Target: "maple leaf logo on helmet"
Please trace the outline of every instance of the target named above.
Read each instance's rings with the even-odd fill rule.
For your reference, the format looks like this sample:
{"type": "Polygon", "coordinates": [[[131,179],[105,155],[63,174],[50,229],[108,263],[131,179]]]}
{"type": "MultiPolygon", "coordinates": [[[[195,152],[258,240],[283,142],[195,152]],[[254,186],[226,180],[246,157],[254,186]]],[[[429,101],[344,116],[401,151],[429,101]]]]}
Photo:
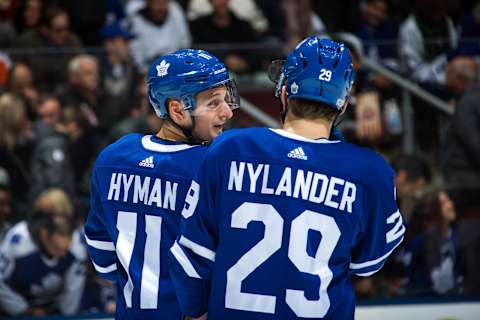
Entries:
{"type": "Polygon", "coordinates": [[[162,77],[168,74],[168,68],[170,67],[170,63],[168,63],[164,60],[162,60],[160,64],[156,66],[157,72],[157,76],[162,77]]]}

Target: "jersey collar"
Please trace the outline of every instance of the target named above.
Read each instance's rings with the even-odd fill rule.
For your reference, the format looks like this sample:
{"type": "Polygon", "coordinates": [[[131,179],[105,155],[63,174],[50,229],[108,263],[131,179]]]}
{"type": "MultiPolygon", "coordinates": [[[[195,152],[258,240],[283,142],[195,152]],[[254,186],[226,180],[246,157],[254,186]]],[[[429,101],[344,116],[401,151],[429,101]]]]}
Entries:
{"type": "Polygon", "coordinates": [[[146,149],[150,151],[161,152],[174,152],[186,150],[198,146],[196,145],[190,145],[182,143],[183,142],[168,141],[157,138],[151,135],[145,135],[142,139],[142,146],[146,149]]]}
{"type": "Polygon", "coordinates": [[[317,139],[318,140],[306,138],[302,136],[292,133],[282,129],[275,129],[269,128],[271,131],[279,135],[292,139],[300,141],[321,144],[332,144],[342,142],[339,140],[329,140],[325,138],[317,139]]]}

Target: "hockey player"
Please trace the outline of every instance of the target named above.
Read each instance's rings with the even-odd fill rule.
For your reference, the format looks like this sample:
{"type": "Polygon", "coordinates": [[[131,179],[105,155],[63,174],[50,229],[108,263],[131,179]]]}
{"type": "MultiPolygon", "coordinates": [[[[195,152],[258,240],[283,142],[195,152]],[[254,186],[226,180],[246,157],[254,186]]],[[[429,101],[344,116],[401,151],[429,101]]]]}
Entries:
{"type": "Polygon", "coordinates": [[[149,99],[158,116],[165,120],[159,132],[154,135],[129,134],[104,149],[97,159],[91,179],[91,207],[85,227],[85,235],[89,253],[95,269],[105,278],[117,282],[117,319],[182,319],[168,267],[168,252],[179,232],[180,212],[192,178],[206,149],[203,145],[221,133],[227,120],[232,117],[232,110],[238,106],[238,97],[234,83],[230,78],[225,65],[207,51],[186,49],[162,56],[152,63],[147,76],[149,99]]]}
{"type": "Polygon", "coordinates": [[[390,254],[402,240],[405,229],[395,201],[394,172],[382,157],[371,151],[337,140],[329,140],[334,120],[345,110],[355,76],[349,51],[343,44],[313,36],[300,43],[288,56],[282,67],[276,88],[283,105],[283,129],[255,128],[229,131],[214,141],[210,147],[190,188],[182,214],[181,234],[171,249],[171,271],[182,311],[189,316],[210,320],[289,319],[354,319],[355,298],[350,279],[350,275],[369,276],[381,268],[390,254]]]}

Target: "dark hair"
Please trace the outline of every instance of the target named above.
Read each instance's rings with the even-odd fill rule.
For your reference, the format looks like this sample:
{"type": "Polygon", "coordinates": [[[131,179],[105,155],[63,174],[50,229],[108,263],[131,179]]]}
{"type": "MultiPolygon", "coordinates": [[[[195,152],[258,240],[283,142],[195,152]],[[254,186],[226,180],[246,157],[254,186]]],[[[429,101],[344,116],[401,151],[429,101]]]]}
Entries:
{"type": "Polygon", "coordinates": [[[422,224],[420,232],[425,233],[425,263],[429,271],[441,263],[441,247],[443,243],[443,238],[444,236],[441,231],[441,226],[443,219],[441,202],[439,197],[441,192],[445,192],[448,195],[447,191],[440,189],[435,189],[426,194],[416,209],[416,215],[422,224]]]}
{"type": "Polygon", "coordinates": [[[323,103],[304,99],[288,99],[288,106],[294,116],[299,117],[297,118],[314,119],[323,118],[327,120],[332,121],[340,114],[340,111],[323,103]]]}
{"type": "Polygon", "coordinates": [[[416,155],[401,155],[397,157],[392,161],[392,166],[396,172],[401,170],[405,170],[407,175],[407,181],[413,181],[423,177],[428,183],[431,179],[431,171],[429,166],[426,161],[422,158],[416,155]]]}
{"type": "Polygon", "coordinates": [[[7,192],[7,193],[11,193],[11,189],[9,185],[1,183],[0,184],[0,191],[7,192]]]}
{"type": "MultiPolygon", "coordinates": [[[[25,1],[20,1],[18,5],[14,10],[13,15],[14,26],[17,33],[19,35],[24,31],[26,30],[25,20],[24,16],[29,0],[23,0],[25,1]]],[[[37,25],[41,23],[42,18],[42,14],[43,0],[40,0],[41,5],[40,8],[41,12],[40,13],[39,21],[37,21],[37,25]]]]}
{"type": "Polygon", "coordinates": [[[66,106],[63,110],[63,121],[66,125],[67,124],[71,122],[75,122],[81,129],[85,130],[89,130],[91,126],[88,117],[85,112],[84,110],[79,107],[73,106],[66,106]]]}
{"type": "Polygon", "coordinates": [[[41,25],[47,27],[51,27],[51,23],[53,19],[54,19],[58,16],[63,14],[68,15],[67,11],[61,7],[59,6],[51,6],[47,8],[46,9],[43,14],[41,20],[41,25]]]}
{"type": "Polygon", "coordinates": [[[39,101],[39,105],[43,104],[47,101],[51,100],[55,100],[59,102],[60,106],[61,104],[60,98],[56,94],[48,92],[41,92],[40,94],[39,101]]]}

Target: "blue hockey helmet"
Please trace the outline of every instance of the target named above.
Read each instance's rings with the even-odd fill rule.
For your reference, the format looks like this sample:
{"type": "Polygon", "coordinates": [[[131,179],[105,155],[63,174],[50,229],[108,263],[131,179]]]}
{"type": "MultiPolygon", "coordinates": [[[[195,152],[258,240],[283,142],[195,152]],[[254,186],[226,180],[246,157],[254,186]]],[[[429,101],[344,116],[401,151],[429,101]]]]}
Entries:
{"type": "Polygon", "coordinates": [[[336,109],[341,110],[349,98],[355,76],[355,71],[353,70],[352,61],[349,50],[343,43],[339,43],[328,39],[321,39],[316,36],[310,36],[304,40],[291,52],[283,63],[278,63],[274,64],[270,71],[271,75],[277,83],[277,95],[281,90],[282,86],[286,85],[286,94],[288,98],[293,99],[297,98],[316,101],[323,103],[336,109]],[[278,69],[277,75],[272,75],[272,70],[278,69]]]}
{"type": "Polygon", "coordinates": [[[196,107],[195,98],[199,92],[212,88],[225,85],[227,89],[227,96],[226,101],[233,110],[239,106],[239,98],[235,83],[229,76],[226,66],[216,57],[207,51],[191,49],[182,49],[160,57],[154,61],[149,69],[147,76],[148,95],[149,99],[157,114],[161,118],[166,118],[168,114],[166,102],[170,99],[175,99],[183,102],[185,110],[193,111],[196,107]]]}

